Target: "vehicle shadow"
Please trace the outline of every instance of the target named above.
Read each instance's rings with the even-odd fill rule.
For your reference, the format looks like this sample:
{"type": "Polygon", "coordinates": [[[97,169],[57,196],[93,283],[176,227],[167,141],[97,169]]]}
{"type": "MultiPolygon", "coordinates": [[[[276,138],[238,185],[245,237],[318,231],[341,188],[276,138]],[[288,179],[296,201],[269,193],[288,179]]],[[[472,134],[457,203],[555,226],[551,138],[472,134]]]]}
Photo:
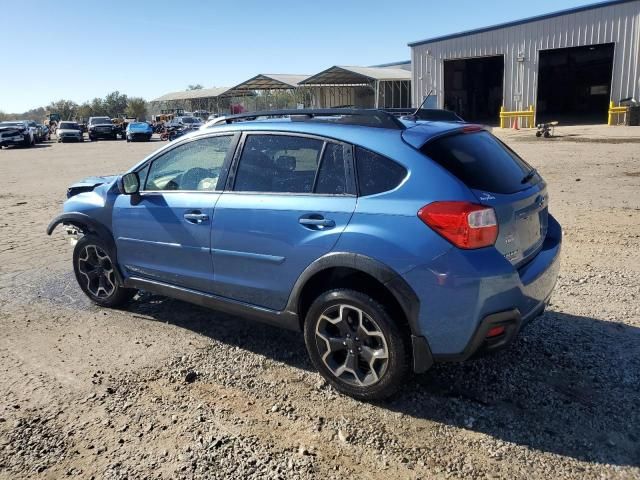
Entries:
{"type": "Polygon", "coordinates": [[[627,325],[553,311],[549,311],[526,327],[513,345],[502,352],[462,364],[440,364],[408,385],[404,391],[385,407],[418,418],[424,418],[487,434],[500,440],[584,461],[619,465],[640,466],[640,329],[627,325]]]}
{"type": "MultiPolygon", "coordinates": [[[[393,399],[375,404],[378,408],[399,412],[417,419],[426,419],[490,435],[495,439],[588,462],[640,466],[640,328],[549,310],[525,328],[512,346],[501,352],[463,363],[437,364],[425,374],[415,376],[393,399]]],[[[129,310],[271,358],[299,369],[313,370],[306,353],[301,334],[215,312],[175,300],[145,294],[130,306],[129,310]]]]}
{"type": "Polygon", "coordinates": [[[296,368],[313,371],[313,368],[308,358],[301,333],[279,328],[251,320],[215,311],[178,300],[144,292],[127,306],[127,311],[151,317],[155,320],[189,330],[227,344],[239,347],[284,363],[296,368]],[[284,344],[288,348],[282,348],[284,344]]]}
{"type": "Polygon", "coordinates": [[[44,143],[38,143],[27,147],[20,145],[10,145],[2,147],[2,149],[21,150],[30,151],[28,150],[36,149],[47,148],[51,146],[51,144],[49,140],[48,142],[44,143]]]}

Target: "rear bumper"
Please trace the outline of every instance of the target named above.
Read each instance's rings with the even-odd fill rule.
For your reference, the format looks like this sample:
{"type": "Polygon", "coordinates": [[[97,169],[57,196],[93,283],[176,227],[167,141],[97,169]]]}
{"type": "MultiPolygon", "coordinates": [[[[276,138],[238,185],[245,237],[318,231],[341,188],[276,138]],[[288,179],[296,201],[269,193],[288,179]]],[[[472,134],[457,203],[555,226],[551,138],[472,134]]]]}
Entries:
{"type": "Polygon", "coordinates": [[[468,251],[454,249],[427,265],[414,269],[403,276],[420,299],[420,311],[418,315],[419,334],[426,338],[435,361],[456,361],[465,360],[482,351],[496,350],[511,343],[523,325],[543,312],[555,286],[560,266],[560,256],[562,237],[560,225],[553,217],[549,215],[549,228],[542,249],[537,256],[523,267],[516,269],[493,248],[468,251]],[[489,329],[497,325],[505,325],[505,334],[487,340],[486,335],[489,329]]]}

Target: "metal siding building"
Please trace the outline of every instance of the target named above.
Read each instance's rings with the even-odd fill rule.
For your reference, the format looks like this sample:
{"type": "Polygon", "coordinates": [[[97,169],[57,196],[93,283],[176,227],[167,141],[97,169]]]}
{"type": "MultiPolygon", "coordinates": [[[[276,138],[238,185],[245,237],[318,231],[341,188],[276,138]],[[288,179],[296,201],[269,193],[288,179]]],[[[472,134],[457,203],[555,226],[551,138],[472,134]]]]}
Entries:
{"type": "MultiPolygon", "coordinates": [[[[445,61],[456,59],[468,59],[491,56],[504,56],[504,69],[502,103],[506,110],[520,110],[533,106],[537,112],[540,54],[546,50],[613,43],[613,64],[608,97],[616,103],[622,98],[629,97],[640,99],[638,63],[640,59],[640,0],[616,0],[587,6],[523,20],[442,37],[410,43],[413,72],[413,105],[419,105],[427,93],[433,89],[434,103],[439,107],[445,107],[445,61]]],[[[604,92],[592,89],[591,95],[604,92]]]]}

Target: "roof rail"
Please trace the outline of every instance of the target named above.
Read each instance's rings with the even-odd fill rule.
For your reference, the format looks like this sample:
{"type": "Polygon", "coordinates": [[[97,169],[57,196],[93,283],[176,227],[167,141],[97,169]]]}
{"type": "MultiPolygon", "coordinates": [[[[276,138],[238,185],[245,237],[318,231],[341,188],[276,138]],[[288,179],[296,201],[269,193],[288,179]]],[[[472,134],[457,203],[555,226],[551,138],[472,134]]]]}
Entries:
{"type": "Polygon", "coordinates": [[[409,108],[384,108],[383,111],[394,116],[401,118],[415,120],[435,121],[464,122],[464,120],[458,114],[453,111],[442,109],[421,108],[416,110],[409,108]]]}
{"type": "Polygon", "coordinates": [[[227,124],[238,122],[255,120],[259,118],[266,118],[289,117],[293,121],[309,120],[319,117],[338,117],[335,123],[401,130],[405,129],[405,125],[395,116],[382,110],[372,109],[358,109],[334,108],[332,109],[290,109],[250,112],[227,116],[225,120],[227,124]]]}

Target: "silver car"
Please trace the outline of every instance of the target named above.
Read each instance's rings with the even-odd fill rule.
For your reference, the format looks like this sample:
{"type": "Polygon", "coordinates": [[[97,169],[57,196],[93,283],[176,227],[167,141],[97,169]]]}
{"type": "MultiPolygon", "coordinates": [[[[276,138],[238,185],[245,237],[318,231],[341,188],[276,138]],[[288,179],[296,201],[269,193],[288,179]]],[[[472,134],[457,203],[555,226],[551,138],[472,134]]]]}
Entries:
{"type": "Polygon", "coordinates": [[[82,128],[77,122],[65,121],[61,121],[58,126],[56,134],[57,134],[57,141],[62,142],[69,141],[69,140],[82,142],[84,140],[82,128]]]}

